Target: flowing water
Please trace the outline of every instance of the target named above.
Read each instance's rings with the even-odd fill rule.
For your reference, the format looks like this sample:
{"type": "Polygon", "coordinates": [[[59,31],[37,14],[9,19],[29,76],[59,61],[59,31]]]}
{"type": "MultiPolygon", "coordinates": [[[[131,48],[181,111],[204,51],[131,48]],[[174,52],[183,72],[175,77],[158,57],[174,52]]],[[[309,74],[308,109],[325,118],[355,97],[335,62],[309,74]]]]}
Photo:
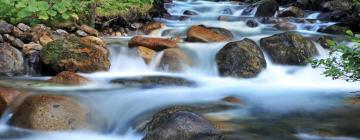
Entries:
{"type": "MultiPolygon", "coordinates": [[[[111,53],[111,69],[107,72],[100,72],[82,75],[95,82],[90,85],[74,87],[45,85],[34,83],[33,80],[45,80],[50,77],[19,77],[9,80],[1,80],[2,84],[11,82],[11,86],[22,87],[28,90],[51,92],[75,96],[86,101],[90,107],[96,110],[101,114],[107,125],[96,130],[80,130],[69,132],[36,132],[17,128],[7,125],[10,117],[10,113],[3,115],[0,123],[0,139],[42,140],[49,139],[60,140],[64,139],[71,140],[85,139],[90,140],[140,140],[143,136],[135,131],[133,126],[135,119],[145,114],[168,106],[201,104],[210,105],[220,102],[223,97],[234,96],[240,98],[245,104],[240,106],[232,106],[232,109],[217,110],[212,112],[204,113],[205,116],[212,116],[226,118],[225,122],[235,129],[235,133],[229,134],[227,138],[240,139],[293,139],[316,140],[320,139],[353,140],[360,138],[359,124],[360,120],[359,113],[352,113],[360,110],[353,108],[348,108],[343,103],[344,98],[352,95],[354,91],[360,91],[360,84],[327,78],[321,75],[321,69],[313,69],[309,66],[288,66],[273,64],[270,59],[266,56],[268,67],[255,78],[247,79],[239,79],[228,77],[220,77],[214,60],[216,53],[228,42],[214,43],[179,43],[180,47],[190,56],[195,64],[184,71],[179,73],[168,73],[156,71],[155,66],[163,54],[159,53],[150,65],[146,65],[142,58],[136,55],[135,51],[126,47],[126,42],[132,37],[104,37],[118,42],[108,46],[111,53]],[[190,87],[129,88],[121,87],[108,81],[119,78],[146,75],[161,75],[181,77],[195,81],[198,86],[190,87]],[[322,133],[331,133],[323,137],[322,133]]],[[[255,28],[246,27],[246,20],[255,19],[253,10],[247,15],[242,14],[247,6],[234,2],[189,1],[175,1],[165,6],[170,13],[175,16],[182,16],[185,10],[191,10],[199,15],[189,16],[184,20],[170,19],[155,19],[166,24],[166,28],[150,36],[161,37],[167,37],[169,32],[184,37],[187,28],[193,25],[200,24],[208,26],[227,28],[234,34],[234,40],[240,40],[244,38],[249,38],[257,42],[262,38],[282,32],[274,28],[272,24],[260,24],[255,28]],[[218,21],[219,16],[228,17],[229,21],[218,21]]],[[[315,30],[334,24],[315,20],[320,13],[308,11],[305,19],[314,21],[309,23],[292,22],[298,26],[296,30],[306,37],[313,40],[322,34],[315,30]]],[[[320,57],[326,57],[327,52],[317,44],[317,48],[320,53],[320,57]]]]}

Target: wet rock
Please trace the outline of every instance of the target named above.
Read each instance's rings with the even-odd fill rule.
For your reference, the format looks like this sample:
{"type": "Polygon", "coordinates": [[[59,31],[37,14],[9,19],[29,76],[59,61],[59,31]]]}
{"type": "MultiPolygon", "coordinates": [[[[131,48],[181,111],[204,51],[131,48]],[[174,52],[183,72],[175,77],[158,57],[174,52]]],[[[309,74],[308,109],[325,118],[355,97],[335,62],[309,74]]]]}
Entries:
{"type": "Polygon", "coordinates": [[[246,23],[247,26],[253,28],[258,27],[259,23],[255,20],[248,20],[246,23]]]}
{"type": "Polygon", "coordinates": [[[232,35],[230,31],[225,30],[227,29],[215,28],[211,28],[200,25],[197,25],[190,27],[187,32],[187,39],[185,40],[192,42],[218,42],[227,41],[232,39],[232,35]],[[230,32],[231,36],[228,36],[229,32],[230,32]]]}
{"type": "Polygon", "coordinates": [[[8,105],[14,101],[17,97],[25,95],[27,93],[24,93],[18,90],[10,88],[6,88],[0,87],[0,96],[1,100],[5,101],[5,104],[8,105]]]}
{"type": "Polygon", "coordinates": [[[258,17],[273,17],[275,15],[276,11],[280,10],[279,9],[279,6],[277,2],[274,0],[262,0],[258,6],[255,16],[258,17]]]}
{"type": "Polygon", "coordinates": [[[337,25],[334,25],[324,28],[319,29],[318,32],[326,33],[330,34],[345,35],[346,35],[346,31],[350,30],[349,29],[348,27],[345,27],[337,25]]]}
{"type": "Polygon", "coordinates": [[[326,2],[323,4],[322,5],[322,9],[326,11],[334,11],[338,10],[341,11],[345,11],[349,12],[352,11],[353,2],[350,0],[333,0],[326,2]]]}
{"type": "Polygon", "coordinates": [[[195,12],[190,10],[185,10],[183,14],[186,15],[199,15],[195,12]]]}
{"type": "Polygon", "coordinates": [[[313,42],[305,38],[299,34],[295,32],[286,32],[284,33],[276,34],[272,36],[260,39],[260,46],[267,52],[274,63],[292,65],[304,65],[308,62],[306,60],[317,55],[317,51],[315,46],[313,42]]]}
{"type": "Polygon", "coordinates": [[[76,37],[72,36],[66,39],[55,40],[44,46],[40,53],[41,59],[44,64],[51,70],[58,73],[63,71],[67,71],[84,72],[86,73],[98,71],[105,71],[109,69],[110,65],[109,56],[109,50],[105,47],[104,42],[100,39],[92,36],[84,37],[80,39],[76,37]]]}
{"type": "Polygon", "coordinates": [[[348,98],[345,100],[345,104],[347,105],[354,106],[360,106],[360,96],[355,96],[348,98]]]}
{"type": "Polygon", "coordinates": [[[95,29],[89,26],[82,24],[84,25],[81,25],[79,29],[85,32],[90,35],[95,36],[97,36],[95,37],[99,36],[99,32],[95,29]]]}
{"type": "Polygon", "coordinates": [[[153,2],[153,6],[148,12],[149,14],[152,18],[157,17],[165,17],[170,16],[170,15],[166,9],[164,5],[164,3],[165,3],[169,0],[157,0],[153,2]]]}
{"type": "Polygon", "coordinates": [[[85,32],[81,30],[77,30],[75,33],[75,35],[79,36],[80,37],[84,37],[89,35],[85,32]]]}
{"type": "Polygon", "coordinates": [[[252,15],[253,12],[257,6],[258,5],[250,5],[248,6],[242,11],[241,16],[248,16],[252,15]]]}
{"type": "Polygon", "coordinates": [[[55,33],[61,36],[65,36],[69,34],[68,32],[62,29],[58,29],[54,32],[57,32],[55,33]]]}
{"type": "Polygon", "coordinates": [[[10,24],[5,21],[0,20],[0,34],[10,34],[12,31],[14,27],[14,26],[10,24]]]}
{"type": "Polygon", "coordinates": [[[153,31],[166,27],[166,25],[160,22],[152,22],[150,23],[145,25],[140,29],[146,34],[151,34],[153,31]]]}
{"type": "Polygon", "coordinates": [[[256,44],[255,42],[249,39],[244,39],[244,40],[233,42],[231,42],[225,45],[216,55],[216,64],[217,62],[219,72],[221,76],[228,76],[244,78],[249,78],[254,77],[259,74],[262,70],[262,69],[266,68],[266,61],[263,53],[260,49],[256,44]]]}
{"type": "Polygon", "coordinates": [[[21,41],[23,40],[21,40],[17,38],[11,42],[12,45],[17,48],[21,50],[23,48],[24,44],[25,43],[21,41]]]}
{"type": "Polygon", "coordinates": [[[5,101],[1,98],[0,99],[0,118],[2,115],[4,111],[5,113],[5,111],[7,107],[7,105],[5,101]]]}
{"type": "Polygon", "coordinates": [[[211,140],[222,140],[223,138],[216,130],[207,120],[200,116],[194,113],[185,111],[164,110],[154,115],[152,120],[147,124],[144,132],[146,136],[142,139],[145,140],[198,140],[202,139],[211,140]]]}
{"type": "Polygon", "coordinates": [[[50,131],[71,130],[81,128],[85,124],[88,111],[86,108],[75,100],[69,97],[58,95],[33,95],[26,98],[17,108],[13,116],[10,121],[11,125],[23,128],[37,130],[46,131],[50,131]]]}
{"type": "Polygon", "coordinates": [[[145,47],[139,46],[138,48],[137,46],[137,51],[138,55],[142,57],[144,60],[146,64],[148,64],[152,61],[156,54],[157,53],[153,50],[145,47]]]}
{"type": "Polygon", "coordinates": [[[162,52],[163,54],[163,55],[158,66],[158,69],[165,71],[178,72],[183,70],[187,67],[192,65],[192,62],[188,55],[185,53],[179,48],[168,48],[170,49],[166,49],[162,52]]]}
{"type": "Polygon", "coordinates": [[[327,40],[331,40],[332,38],[328,36],[324,36],[320,37],[317,41],[323,48],[328,49],[330,48],[330,46],[327,41],[327,40]]]}
{"type": "Polygon", "coordinates": [[[4,34],[3,37],[3,38],[5,42],[9,42],[10,43],[16,39],[14,36],[8,34],[4,34]]]}
{"type": "Polygon", "coordinates": [[[160,76],[145,76],[141,77],[137,77],[119,78],[111,81],[111,83],[115,83],[121,85],[125,87],[134,88],[134,87],[147,88],[161,87],[168,86],[196,86],[196,83],[193,81],[185,79],[180,77],[160,76]]]}
{"type": "Polygon", "coordinates": [[[30,42],[32,41],[32,42],[40,44],[44,46],[45,45],[48,43],[53,41],[53,36],[52,36],[50,28],[47,27],[43,25],[39,24],[34,26],[29,30],[25,33],[27,37],[27,38],[31,38],[30,40],[28,39],[23,39],[21,40],[26,40],[30,42]]]}
{"type": "Polygon", "coordinates": [[[17,26],[17,29],[18,27],[21,31],[25,32],[29,30],[30,28],[31,30],[31,27],[23,23],[19,23],[17,26]]]}
{"type": "Polygon", "coordinates": [[[4,41],[4,40],[1,34],[0,35],[0,43],[3,43],[4,41]]]}
{"type": "Polygon", "coordinates": [[[222,101],[229,102],[229,103],[242,104],[242,101],[238,98],[233,96],[229,96],[224,98],[223,97],[222,101]]]}
{"type": "Polygon", "coordinates": [[[4,44],[0,44],[0,75],[10,76],[15,75],[21,74],[23,69],[23,64],[24,62],[22,54],[19,50],[9,45],[10,44],[2,43],[4,44]]]}
{"type": "Polygon", "coordinates": [[[129,41],[128,46],[131,47],[136,47],[141,46],[146,47],[153,50],[158,51],[160,51],[169,48],[178,48],[178,47],[177,43],[171,40],[167,39],[159,38],[155,38],[139,36],[135,36],[129,41]]]}
{"type": "Polygon", "coordinates": [[[15,37],[20,38],[22,38],[24,36],[24,32],[19,29],[20,28],[14,27],[12,31],[12,33],[15,37]]]}
{"type": "Polygon", "coordinates": [[[296,17],[300,18],[304,17],[304,13],[302,9],[299,8],[294,6],[291,6],[286,9],[282,11],[278,14],[278,17],[296,17]]]}
{"type": "Polygon", "coordinates": [[[36,52],[40,52],[40,51],[43,47],[39,44],[37,44],[32,42],[28,44],[24,44],[22,51],[22,53],[26,56],[28,56],[36,52]]]}
{"type": "Polygon", "coordinates": [[[320,13],[320,15],[318,17],[319,20],[334,21],[339,21],[347,16],[348,16],[347,12],[341,11],[333,11],[329,12],[324,12],[320,13]]]}
{"type": "Polygon", "coordinates": [[[88,79],[84,77],[73,72],[68,71],[64,71],[60,73],[48,80],[49,82],[61,84],[70,85],[82,85],[89,84],[91,81],[88,79]]]}
{"type": "Polygon", "coordinates": [[[287,22],[280,22],[278,23],[273,26],[279,30],[284,30],[285,31],[290,30],[294,30],[298,27],[297,26],[291,23],[287,22]]]}

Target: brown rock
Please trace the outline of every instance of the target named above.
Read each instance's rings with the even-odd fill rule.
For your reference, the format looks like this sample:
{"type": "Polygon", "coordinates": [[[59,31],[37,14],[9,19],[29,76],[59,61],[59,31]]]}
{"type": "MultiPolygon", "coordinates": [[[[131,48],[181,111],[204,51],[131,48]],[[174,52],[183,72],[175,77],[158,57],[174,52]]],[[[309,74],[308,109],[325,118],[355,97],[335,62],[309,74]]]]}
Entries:
{"type": "Polygon", "coordinates": [[[14,36],[8,34],[4,34],[3,36],[3,40],[6,42],[9,42],[10,43],[16,39],[14,36]]]}
{"type": "Polygon", "coordinates": [[[24,34],[26,34],[26,36],[31,37],[31,41],[37,43],[38,43],[44,46],[45,45],[53,41],[54,39],[49,28],[43,25],[39,24],[34,26],[24,34]]]}
{"type": "Polygon", "coordinates": [[[295,30],[297,28],[296,25],[295,25],[291,23],[285,22],[281,22],[276,24],[275,23],[274,27],[280,30],[286,30],[284,31],[289,30],[295,30]]]}
{"type": "Polygon", "coordinates": [[[90,83],[90,82],[91,81],[86,78],[73,72],[67,71],[63,71],[47,81],[60,84],[71,85],[82,85],[90,83]]]}
{"type": "Polygon", "coordinates": [[[160,22],[151,22],[151,23],[144,25],[141,29],[145,34],[149,34],[154,31],[165,27],[167,26],[160,22]]]}
{"type": "Polygon", "coordinates": [[[279,13],[278,17],[304,17],[304,13],[302,9],[299,8],[294,6],[292,6],[288,7],[288,8],[284,10],[279,13]]]}
{"type": "Polygon", "coordinates": [[[14,27],[12,31],[12,33],[15,37],[20,38],[24,36],[24,32],[19,29],[20,28],[14,27]]]}
{"type": "Polygon", "coordinates": [[[1,115],[9,105],[13,103],[16,99],[22,96],[26,95],[26,93],[22,92],[21,91],[10,88],[6,88],[0,87],[0,117],[1,115]]]}
{"type": "Polygon", "coordinates": [[[0,99],[0,118],[5,110],[6,110],[7,106],[6,102],[1,98],[0,99]]]}
{"type": "Polygon", "coordinates": [[[80,26],[80,30],[81,30],[91,35],[95,36],[99,36],[99,32],[95,29],[89,26],[83,24],[83,25],[80,26]]]}
{"type": "Polygon", "coordinates": [[[39,44],[37,44],[32,42],[28,44],[26,44],[24,45],[22,51],[25,56],[28,56],[36,52],[42,51],[41,50],[43,46],[42,46],[39,44]]]}
{"type": "Polygon", "coordinates": [[[158,51],[160,51],[169,48],[178,48],[178,47],[177,43],[173,41],[168,39],[158,38],[154,38],[139,36],[135,36],[129,41],[128,46],[131,47],[136,47],[141,46],[146,47],[153,50],[158,51]]]}
{"type": "Polygon", "coordinates": [[[0,44],[0,75],[12,76],[13,75],[21,74],[24,67],[23,68],[24,60],[22,54],[19,50],[13,47],[6,43],[2,43],[4,44],[0,44]]]}
{"type": "Polygon", "coordinates": [[[86,37],[80,39],[74,36],[70,36],[66,39],[62,39],[56,40],[48,44],[41,49],[40,55],[42,61],[48,69],[53,70],[53,72],[72,71],[89,73],[90,72],[101,71],[105,71],[109,69],[110,65],[109,56],[109,52],[104,43],[101,39],[94,37],[90,36],[86,37]]]}
{"type": "Polygon", "coordinates": [[[26,98],[16,109],[13,116],[10,121],[11,125],[23,128],[37,130],[48,131],[71,130],[76,129],[82,127],[85,123],[87,116],[88,111],[85,107],[80,104],[75,100],[69,97],[58,95],[33,95],[26,98]]]}
{"type": "Polygon", "coordinates": [[[156,53],[154,50],[144,47],[140,46],[137,48],[137,52],[139,56],[140,56],[144,59],[145,63],[149,64],[153,59],[155,57],[156,53]]]}
{"type": "Polygon", "coordinates": [[[242,104],[242,101],[241,100],[237,98],[232,96],[230,96],[223,98],[222,101],[229,102],[229,103],[242,104]]]}
{"type": "Polygon", "coordinates": [[[106,45],[104,41],[99,38],[92,36],[88,36],[80,38],[80,44],[87,46],[98,46],[105,47],[106,45]]]}
{"type": "Polygon", "coordinates": [[[352,106],[360,106],[360,96],[353,96],[355,97],[351,97],[347,99],[346,98],[345,104],[352,106]]]}
{"type": "Polygon", "coordinates": [[[176,72],[184,70],[184,66],[188,66],[192,65],[192,61],[191,60],[186,53],[185,53],[179,48],[168,48],[170,49],[165,49],[163,53],[164,53],[159,64],[159,69],[165,71],[172,71],[176,72]]]}
{"type": "Polygon", "coordinates": [[[197,26],[193,26],[188,29],[187,34],[187,41],[194,42],[218,42],[227,41],[232,39],[224,35],[211,30],[203,26],[195,25],[197,26]]]}

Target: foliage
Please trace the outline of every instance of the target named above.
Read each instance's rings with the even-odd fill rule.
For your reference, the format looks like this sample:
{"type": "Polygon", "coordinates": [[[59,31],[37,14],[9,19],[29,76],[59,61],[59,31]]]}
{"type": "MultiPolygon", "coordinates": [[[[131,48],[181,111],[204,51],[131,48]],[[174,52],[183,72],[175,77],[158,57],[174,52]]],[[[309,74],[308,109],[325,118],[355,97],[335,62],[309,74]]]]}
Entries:
{"type": "Polygon", "coordinates": [[[344,79],[348,81],[360,81],[360,37],[355,35],[350,31],[346,31],[349,37],[353,42],[355,44],[350,46],[342,45],[337,45],[335,41],[329,40],[327,42],[330,46],[330,50],[329,57],[324,59],[316,60],[312,60],[311,65],[312,63],[312,67],[317,68],[324,68],[325,70],[323,74],[326,76],[331,77],[334,79],[344,79]]]}
{"type": "MultiPolygon", "coordinates": [[[[31,24],[44,23],[51,21],[67,21],[73,19],[77,19],[80,17],[89,17],[85,14],[93,13],[95,12],[90,12],[91,8],[88,6],[95,3],[97,7],[96,12],[107,15],[116,13],[117,14],[122,13],[129,12],[129,9],[136,8],[146,10],[147,6],[151,4],[153,0],[0,0],[0,18],[13,23],[23,22],[31,24]]],[[[89,15],[92,16],[97,16],[95,15],[89,15]]]]}
{"type": "Polygon", "coordinates": [[[32,24],[36,24],[42,22],[52,20],[69,20],[72,16],[72,18],[76,18],[80,14],[86,13],[86,6],[92,0],[33,0],[0,0],[0,18],[4,19],[13,23],[24,22],[32,24]]]}

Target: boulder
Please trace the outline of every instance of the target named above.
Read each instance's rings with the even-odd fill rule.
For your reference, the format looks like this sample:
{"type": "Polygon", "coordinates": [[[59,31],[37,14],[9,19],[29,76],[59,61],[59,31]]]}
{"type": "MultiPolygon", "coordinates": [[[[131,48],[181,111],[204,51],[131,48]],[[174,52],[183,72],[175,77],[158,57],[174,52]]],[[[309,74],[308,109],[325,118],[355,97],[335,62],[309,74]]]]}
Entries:
{"type": "Polygon", "coordinates": [[[60,73],[48,80],[49,82],[61,84],[70,85],[82,85],[89,84],[91,81],[88,79],[84,77],[73,72],[68,71],[64,71],[60,73]]]}
{"type": "Polygon", "coordinates": [[[96,36],[99,36],[99,32],[95,29],[91,27],[84,24],[82,25],[81,25],[79,29],[85,32],[90,35],[98,37],[96,36]]]}
{"type": "Polygon", "coordinates": [[[23,48],[24,44],[25,43],[21,40],[17,38],[11,42],[12,45],[17,48],[21,50],[23,48]]]}
{"type": "Polygon", "coordinates": [[[185,53],[179,48],[168,48],[170,49],[166,49],[162,52],[163,54],[163,55],[158,66],[158,69],[165,71],[178,72],[184,70],[185,67],[187,66],[191,66],[192,64],[192,62],[188,55],[185,53]]]}
{"type": "Polygon", "coordinates": [[[69,38],[56,40],[44,46],[40,53],[41,59],[44,64],[51,70],[58,73],[64,71],[68,71],[83,72],[88,73],[98,71],[105,71],[109,69],[110,65],[109,56],[109,50],[105,47],[105,43],[100,39],[92,36],[84,37],[80,39],[71,35],[69,38]]]}
{"type": "Polygon", "coordinates": [[[253,28],[258,27],[259,23],[255,20],[248,20],[247,22],[246,20],[246,25],[249,27],[253,28]]]}
{"type": "Polygon", "coordinates": [[[23,31],[16,27],[14,27],[12,31],[12,33],[15,37],[20,38],[24,37],[25,35],[23,31]]]}
{"type": "Polygon", "coordinates": [[[36,130],[45,131],[57,131],[72,130],[80,128],[85,124],[87,117],[88,109],[81,104],[77,101],[69,97],[60,95],[33,95],[24,99],[24,100],[16,109],[10,121],[10,124],[21,128],[36,130]]]}
{"type": "Polygon", "coordinates": [[[296,25],[288,22],[281,22],[277,23],[273,26],[279,30],[284,30],[285,31],[290,30],[294,30],[298,27],[296,25]]]}
{"type": "Polygon", "coordinates": [[[9,34],[4,34],[3,36],[3,40],[6,42],[10,43],[16,39],[15,37],[9,34]]]}
{"type": "Polygon", "coordinates": [[[24,66],[23,68],[24,61],[22,53],[17,49],[13,47],[6,43],[2,43],[4,44],[0,44],[0,75],[10,76],[15,75],[21,74],[23,71],[24,66]]]}
{"type": "Polygon", "coordinates": [[[342,11],[351,12],[353,8],[353,4],[352,0],[333,0],[326,2],[321,5],[323,10],[326,11],[338,11],[336,10],[342,11]]]}
{"type": "Polygon", "coordinates": [[[157,53],[153,50],[145,47],[139,46],[138,48],[137,46],[137,51],[138,55],[142,57],[144,60],[146,64],[148,64],[152,61],[156,54],[157,53]]]}
{"type": "Polygon", "coordinates": [[[0,34],[10,34],[12,31],[14,27],[14,26],[10,24],[5,21],[0,20],[0,34]]]}
{"type": "Polygon", "coordinates": [[[80,37],[84,37],[89,35],[85,32],[81,30],[77,30],[75,33],[75,35],[79,36],[80,37]]]}
{"type": "Polygon", "coordinates": [[[333,25],[323,28],[321,28],[317,31],[319,32],[331,34],[344,35],[346,35],[346,31],[350,30],[349,29],[348,27],[345,27],[337,25],[333,25]]]}
{"type": "Polygon", "coordinates": [[[278,14],[278,17],[290,17],[303,18],[304,16],[304,11],[300,8],[293,6],[291,6],[286,9],[282,11],[278,14]]]}
{"type": "Polygon", "coordinates": [[[196,83],[193,81],[185,79],[180,77],[160,76],[144,76],[142,77],[135,77],[119,78],[111,81],[111,83],[114,83],[125,87],[132,88],[138,88],[136,87],[145,88],[163,87],[166,86],[196,86],[196,83]]]}
{"type": "Polygon", "coordinates": [[[196,25],[191,27],[190,27],[187,32],[187,38],[186,40],[190,42],[219,42],[228,41],[232,39],[232,33],[229,31],[225,29],[219,28],[211,28],[200,25],[196,25]]]}
{"type": "Polygon", "coordinates": [[[4,41],[4,40],[1,34],[0,35],[0,43],[3,43],[4,41]]]}
{"type": "Polygon", "coordinates": [[[327,40],[331,40],[332,38],[328,36],[324,36],[320,37],[317,41],[323,48],[328,49],[330,48],[330,45],[329,45],[327,40]]]}
{"type": "Polygon", "coordinates": [[[262,0],[258,6],[255,16],[258,17],[273,17],[275,15],[276,11],[280,10],[279,9],[279,6],[277,2],[274,0],[262,0]]]}
{"type": "Polygon", "coordinates": [[[233,42],[231,42],[225,45],[216,55],[216,64],[217,62],[219,72],[221,76],[229,76],[243,78],[249,78],[257,76],[265,67],[266,69],[266,61],[264,57],[264,55],[260,48],[257,46],[255,42],[249,39],[244,39],[244,40],[233,42]]]}
{"type": "Polygon", "coordinates": [[[201,140],[222,140],[223,138],[212,125],[212,124],[201,116],[191,112],[185,111],[171,110],[167,109],[160,112],[154,115],[152,120],[147,124],[144,132],[145,136],[142,140],[201,140]]]}
{"type": "Polygon", "coordinates": [[[20,91],[12,88],[6,88],[0,87],[0,99],[4,101],[5,101],[6,106],[7,105],[9,105],[15,100],[17,99],[15,98],[19,98],[18,97],[26,95],[26,93],[20,91]]]}
{"type": "Polygon", "coordinates": [[[318,53],[316,48],[313,42],[300,35],[299,33],[293,32],[286,32],[284,33],[276,34],[272,36],[260,39],[260,44],[261,48],[265,50],[266,53],[268,53],[273,62],[278,64],[295,65],[303,65],[307,64],[307,59],[308,59],[317,55],[318,53]]]}
{"type": "Polygon", "coordinates": [[[167,27],[166,26],[166,25],[160,22],[153,22],[149,23],[143,26],[141,29],[145,34],[149,34],[156,30],[163,28],[167,27]]]}
{"type": "Polygon", "coordinates": [[[17,26],[17,29],[18,27],[21,31],[25,32],[31,29],[31,27],[23,23],[19,23],[17,26]]]}
{"type": "Polygon", "coordinates": [[[197,15],[199,14],[195,12],[190,10],[185,10],[183,14],[186,15],[197,15]]]}
{"type": "Polygon", "coordinates": [[[51,29],[43,25],[39,24],[34,26],[29,30],[26,33],[25,31],[26,37],[21,40],[26,40],[25,42],[27,41],[37,43],[43,45],[43,46],[50,42],[52,42],[54,39],[51,33],[51,29]],[[32,39],[27,39],[27,38],[31,38],[32,39]]]}
{"type": "Polygon", "coordinates": [[[1,98],[0,99],[0,118],[5,111],[7,107],[7,105],[5,101],[1,98]]]}
{"type": "Polygon", "coordinates": [[[40,52],[43,47],[44,46],[42,46],[39,44],[37,44],[32,42],[28,44],[24,44],[22,51],[22,54],[23,52],[24,56],[28,56],[34,53],[39,52],[40,52]]]}
{"type": "Polygon", "coordinates": [[[146,47],[153,50],[157,51],[161,51],[168,48],[178,48],[178,47],[177,43],[171,40],[162,38],[142,37],[144,36],[135,36],[129,41],[128,46],[131,47],[136,47],[141,46],[146,47]]]}
{"type": "Polygon", "coordinates": [[[242,104],[242,102],[239,98],[232,96],[228,96],[222,99],[222,101],[223,101],[236,104],[242,104]]]}

